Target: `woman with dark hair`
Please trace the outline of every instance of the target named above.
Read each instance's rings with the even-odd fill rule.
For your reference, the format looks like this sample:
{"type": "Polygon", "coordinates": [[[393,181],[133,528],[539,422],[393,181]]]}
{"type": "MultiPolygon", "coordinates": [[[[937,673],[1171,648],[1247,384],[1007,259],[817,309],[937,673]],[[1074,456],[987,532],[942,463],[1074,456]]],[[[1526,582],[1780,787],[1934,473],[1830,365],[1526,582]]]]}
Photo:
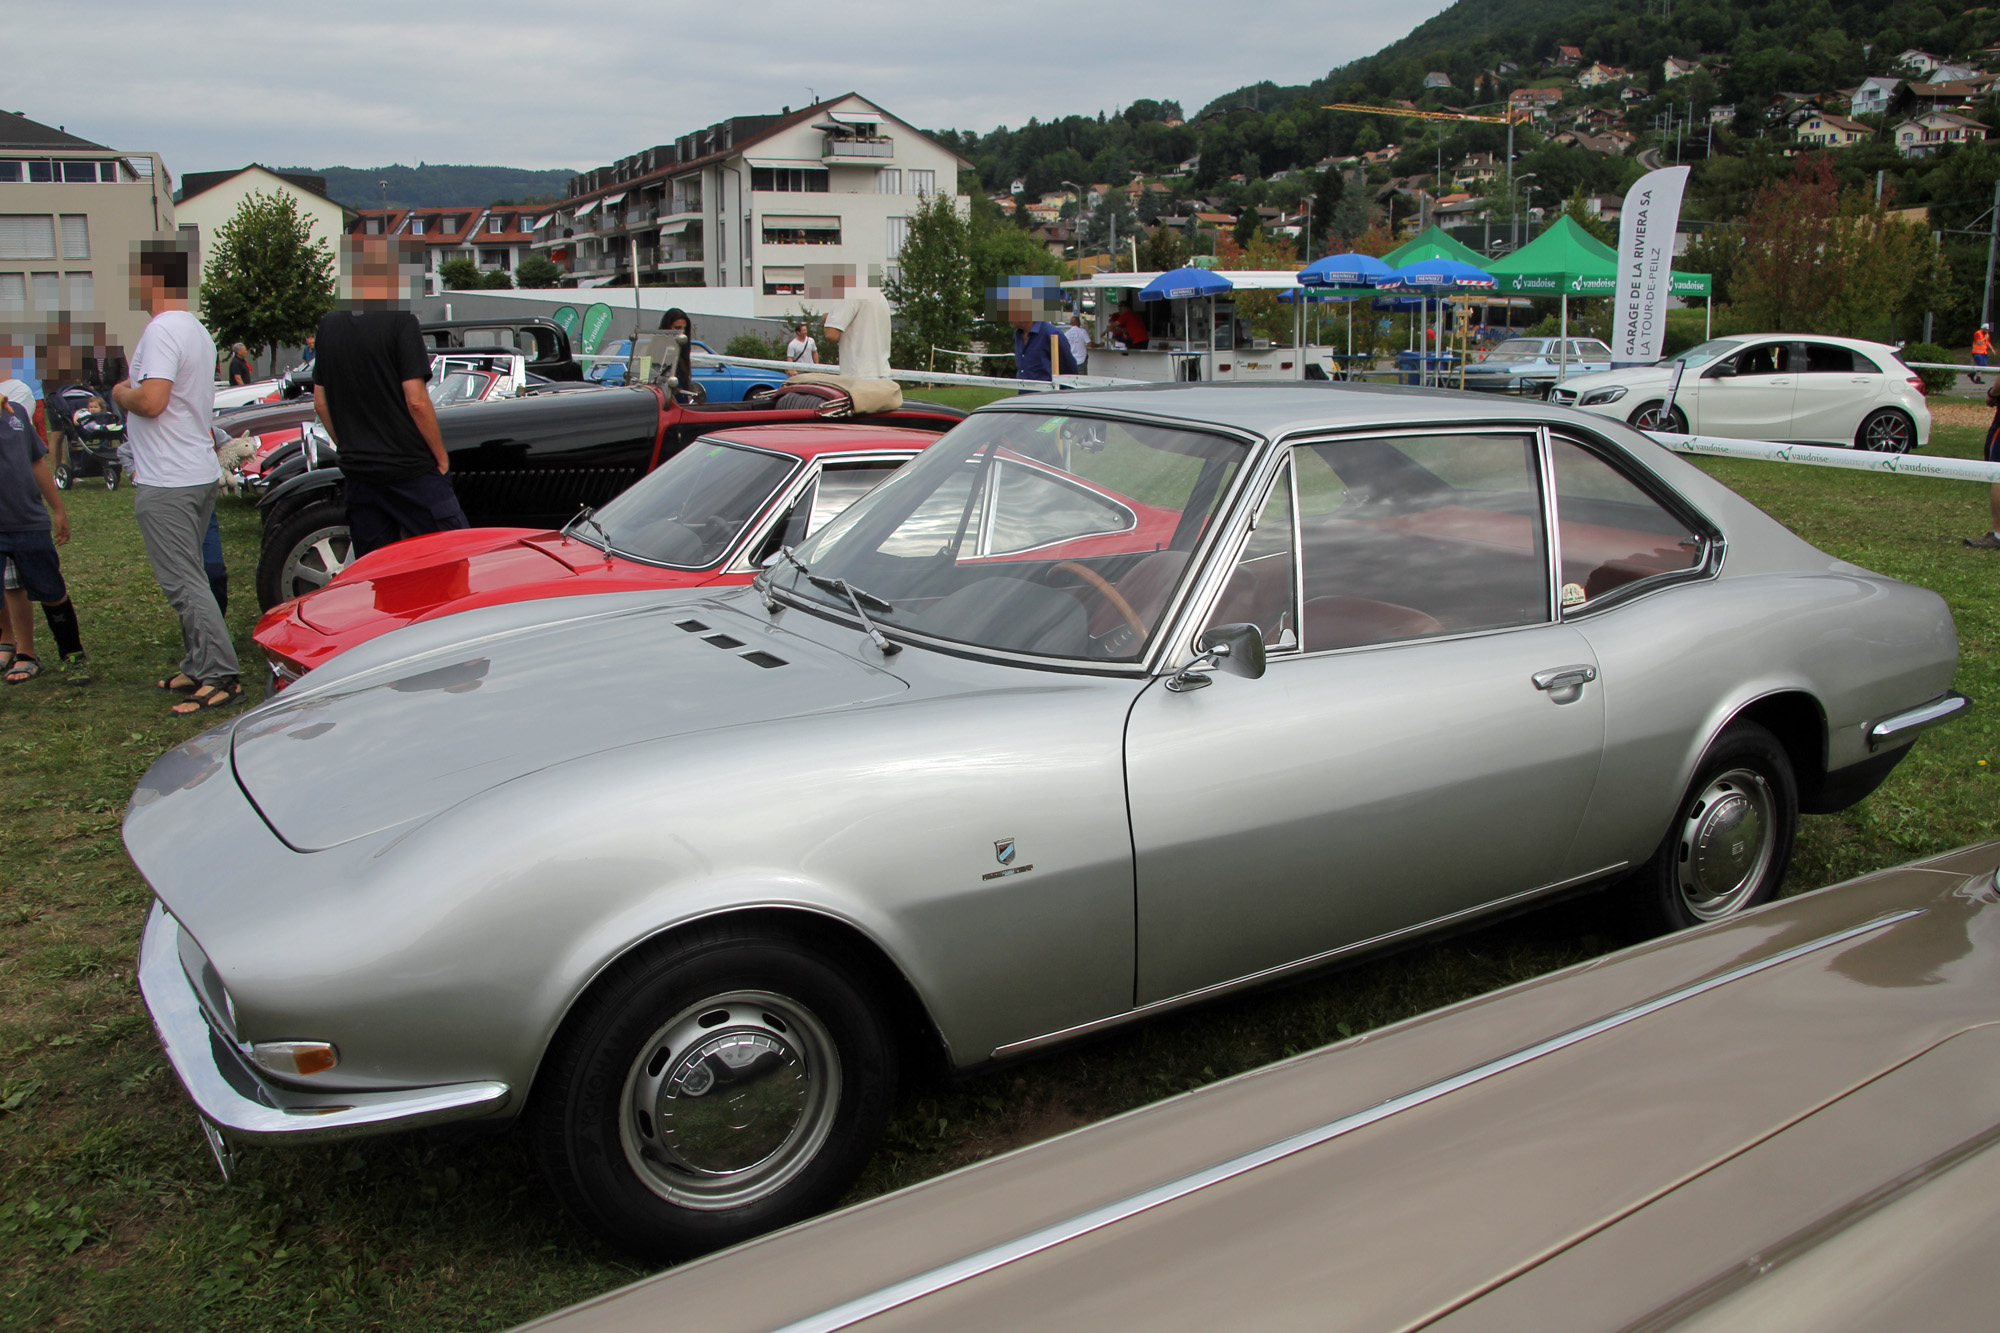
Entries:
{"type": "Polygon", "coordinates": [[[659,328],[670,334],[684,334],[687,340],[680,350],[678,362],[672,373],[677,378],[677,392],[688,396],[692,400],[695,390],[692,372],[691,354],[695,335],[691,319],[683,309],[674,307],[666,310],[661,319],[659,328]]]}

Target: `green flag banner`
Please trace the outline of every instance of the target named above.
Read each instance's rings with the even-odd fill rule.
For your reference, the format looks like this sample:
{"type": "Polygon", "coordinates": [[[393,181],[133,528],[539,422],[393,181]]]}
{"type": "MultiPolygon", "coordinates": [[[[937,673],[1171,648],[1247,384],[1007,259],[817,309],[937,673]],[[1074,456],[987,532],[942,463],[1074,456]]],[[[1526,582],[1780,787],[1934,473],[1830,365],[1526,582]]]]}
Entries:
{"type": "Polygon", "coordinates": [[[612,310],[608,304],[600,302],[591,306],[584,314],[579,352],[584,355],[594,354],[601,344],[612,320],[612,310]]]}
{"type": "Polygon", "coordinates": [[[582,317],[574,306],[565,305],[558,308],[553,314],[553,319],[563,330],[574,343],[582,317]]]}

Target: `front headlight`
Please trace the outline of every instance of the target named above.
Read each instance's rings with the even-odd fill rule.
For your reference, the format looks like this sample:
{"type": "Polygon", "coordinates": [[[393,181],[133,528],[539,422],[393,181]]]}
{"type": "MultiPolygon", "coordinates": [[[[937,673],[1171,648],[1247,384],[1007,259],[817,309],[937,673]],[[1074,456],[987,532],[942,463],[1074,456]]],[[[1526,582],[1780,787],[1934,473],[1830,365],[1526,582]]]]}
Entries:
{"type": "Polygon", "coordinates": [[[1621,385],[1608,388],[1588,391],[1581,398],[1578,405],[1584,407],[1603,405],[1617,402],[1626,395],[1627,389],[1621,385]]]}

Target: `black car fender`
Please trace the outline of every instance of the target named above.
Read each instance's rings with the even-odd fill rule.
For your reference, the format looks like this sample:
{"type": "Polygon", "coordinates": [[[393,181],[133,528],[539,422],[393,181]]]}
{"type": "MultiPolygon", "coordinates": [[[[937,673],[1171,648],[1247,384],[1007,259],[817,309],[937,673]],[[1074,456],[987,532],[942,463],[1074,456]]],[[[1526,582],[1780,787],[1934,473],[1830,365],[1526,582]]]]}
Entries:
{"type": "Polygon", "coordinates": [[[306,506],[323,501],[330,501],[344,504],[344,476],[337,466],[309,470],[282,482],[266,493],[258,507],[263,530],[267,532],[306,506]]]}

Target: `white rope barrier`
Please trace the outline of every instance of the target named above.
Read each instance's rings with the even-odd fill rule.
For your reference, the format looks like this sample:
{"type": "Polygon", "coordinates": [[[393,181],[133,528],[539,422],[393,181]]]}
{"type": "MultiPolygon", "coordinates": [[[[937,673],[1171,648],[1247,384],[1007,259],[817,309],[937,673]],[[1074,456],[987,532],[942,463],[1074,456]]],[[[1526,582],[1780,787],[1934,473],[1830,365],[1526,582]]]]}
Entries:
{"type": "MultiPolygon", "coordinates": [[[[1104,376],[1064,375],[1053,385],[1048,381],[915,370],[892,369],[887,377],[901,382],[947,384],[1047,392],[1053,388],[1096,388],[1140,384],[1145,382],[1104,376]]],[[[838,373],[838,366],[819,365],[803,367],[792,363],[751,358],[730,357],[694,352],[691,360],[697,364],[727,364],[789,371],[811,370],[838,373]]]]}
{"type": "Polygon", "coordinates": [[[1935,457],[1916,454],[1886,454],[1840,447],[1774,443],[1765,441],[1647,432],[1649,437],[1666,448],[1684,454],[1726,457],[1839,468],[1885,474],[1933,477],[1943,479],[2000,484],[2000,464],[1953,457],[1935,457]]]}

